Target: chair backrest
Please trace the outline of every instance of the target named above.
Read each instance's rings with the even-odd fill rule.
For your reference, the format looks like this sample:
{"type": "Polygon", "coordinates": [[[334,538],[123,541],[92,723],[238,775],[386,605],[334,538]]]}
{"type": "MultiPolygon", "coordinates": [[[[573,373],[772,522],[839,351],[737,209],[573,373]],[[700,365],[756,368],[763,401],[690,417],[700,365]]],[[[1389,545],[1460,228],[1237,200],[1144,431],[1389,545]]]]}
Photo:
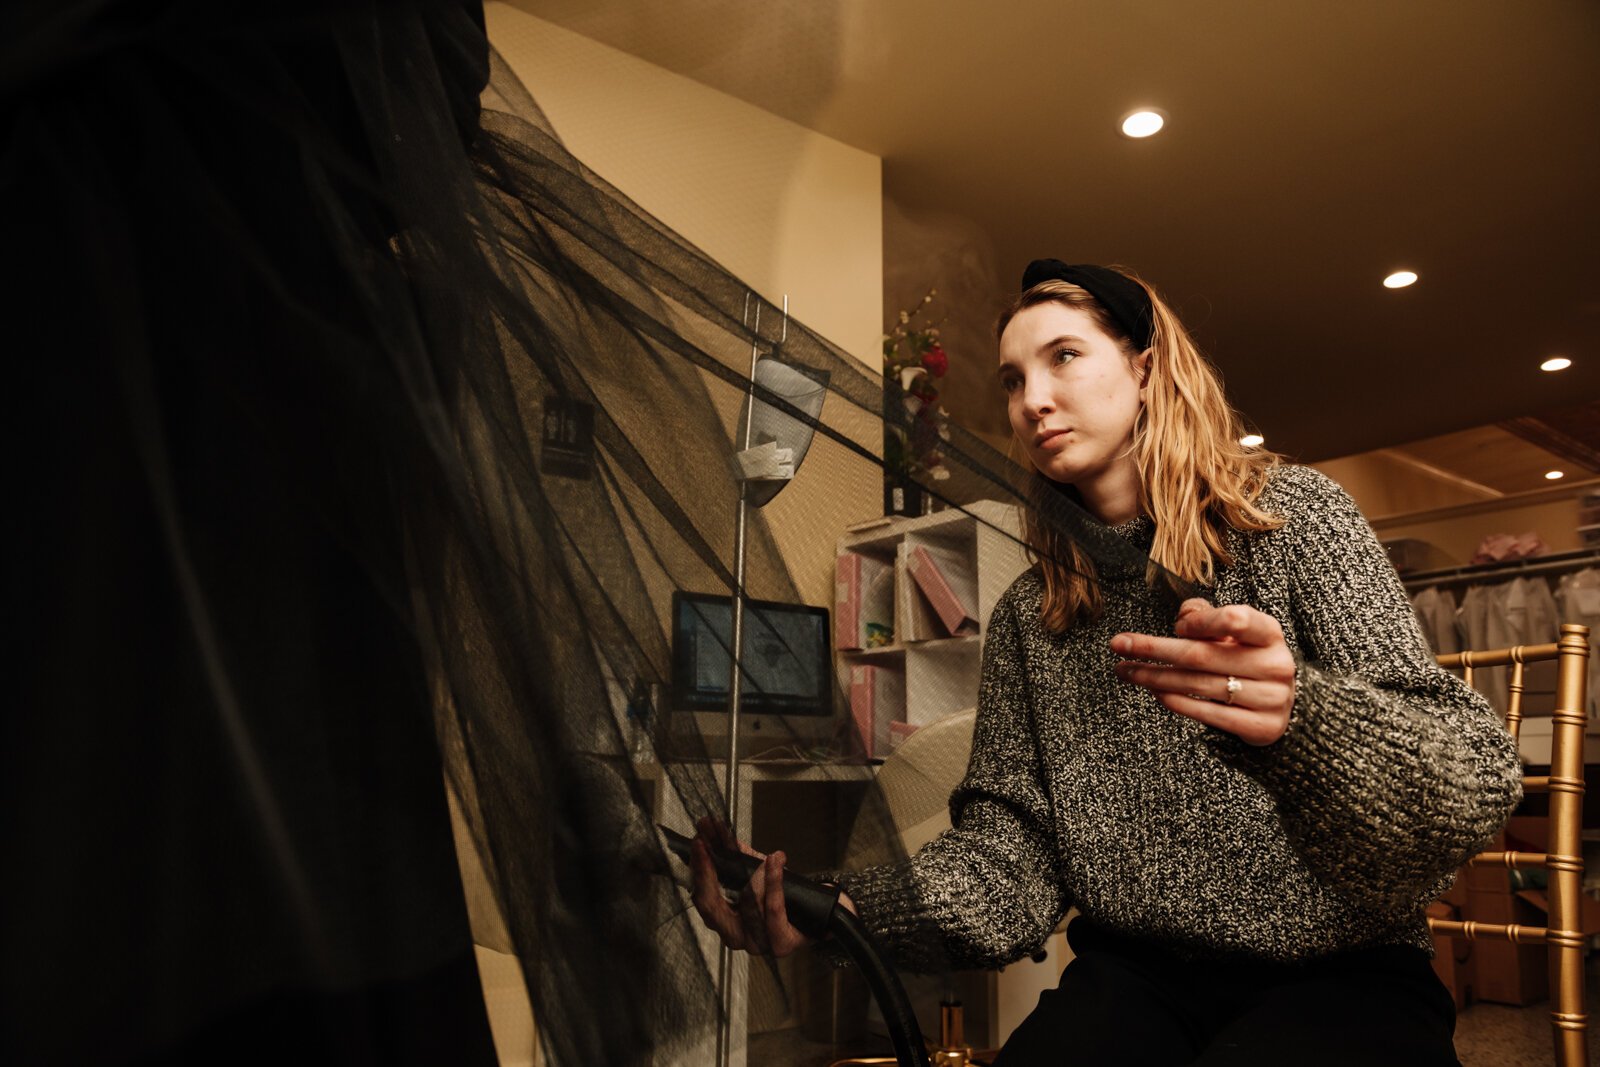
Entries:
{"type": "Polygon", "coordinates": [[[1545,927],[1428,919],[1434,932],[1471,940],[1493,938],[1516,943],[1544,943],[1548,948],[1556,1063],[1564,1067],[1585,1067],[1588,1063],[1583,961],[1585,943],[1580,916],[1583,869],[1582,830],[1587,665],[1589,654],[1588,627],[1564,624],[1558,642],[1489,651],[1470,651],[1438,657],[1442,667],[1460,669],[1470,685],[1475,669],[1511,665],[1507,728],[1515,739],[1521,731],[1524,665],[1545,660],[1557,662],[1556,704],[1552,719],[1551,763],[1548,775],[1524,777],[1524,793],[1549,793],[1549,826],[1546,852],[1485,852],[1471,859],[1471,866],[1501,866],[1510,869],[1545,868],[1548,872],[1548,913],[1545,927]]]}

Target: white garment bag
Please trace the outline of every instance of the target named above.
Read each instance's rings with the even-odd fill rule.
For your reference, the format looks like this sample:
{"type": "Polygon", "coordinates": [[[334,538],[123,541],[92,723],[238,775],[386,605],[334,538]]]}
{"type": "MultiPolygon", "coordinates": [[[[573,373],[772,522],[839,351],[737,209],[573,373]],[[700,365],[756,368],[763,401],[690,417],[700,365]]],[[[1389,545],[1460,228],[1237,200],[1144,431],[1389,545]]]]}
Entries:
{"type": "Polygon", "coordinates": [[[1587,714],[1592,721],[1600,717],[1600,656],[1596,652],[1596,642],[1600,635],[1600,568],[1587,568],[1561,577],[1555,596],[1561,622],[1580,624],[1589,627],[1590,652],[1587,671],[1587,714]]]}
{"type": "MultiPolygon", "coordinates": [[[[1495,585],[1469,587],[1458,614],[1467,649],[1488,650],[1528,644],[1554,643],[1558,636],[1558,612],[1553,595],[1544,580],[1537,578],[1519,578],[1495,585]]],[[[1548,716],[1553,712],[1556,669],[1554,661],[1529,665],[1524,671],[1524,694],[1522,708],[1524,716],[1548,716]]],[[[1507,667],[1475,669],[1475,685],[1502,715],[1507,711],[1509,675],[1507,667]]]]}
{"type": "Polygon", "coordinates": [[[1457,604],[1455,597],[1449,590],[1435,587],[1425,587],[1411,600],[1424,638],[1435,655],[1446,655],[1460,652],[1462,647],[1458,631],[1457,604]]]}

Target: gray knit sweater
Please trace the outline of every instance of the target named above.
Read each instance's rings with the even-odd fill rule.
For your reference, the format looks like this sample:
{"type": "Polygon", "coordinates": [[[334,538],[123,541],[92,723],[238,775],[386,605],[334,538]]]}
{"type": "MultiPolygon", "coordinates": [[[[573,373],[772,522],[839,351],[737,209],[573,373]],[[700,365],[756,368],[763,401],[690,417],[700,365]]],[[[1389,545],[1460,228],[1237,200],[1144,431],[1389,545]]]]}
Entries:
{"type": "MultiPolygon", "coordinates": [[[[1121,631],[1170,634],[1174,615],[1141,581],[1106,581],[1104,617],[1053,636],[1039,622],[1042,585],[1036,568],[1019,577],[994,610],[985,642],[978,715],[969,769],[950,802],[954,827],[904,863],[840,876],[866,924],[905,968],[1000,966],[1038,949],[1071,904],[1108,929],[1159,941],[1190,958],[1234,952],[1282,962],[1375,943],[1415,944],[1431,951],[1422,913],[1463,860],[1499,828],[1521,795],[1516,747],[1485,699],[1435,664],[1385,552],[1346,493],[1309,467],[1277,470],[1259,504],[1287,520],[1279,530],[1232,536],[1233,565],[1219,572],[1213,602],[1248,604],[1278,619],[1301,665],[1290,725],[1279,742],[1257,749],[1163,708],[1149,691],[1117,680],[1109,639],[1121,631]]],[[[1148,549],[1154,527],[1141,517],[1115,530],[1148,549]]]]}

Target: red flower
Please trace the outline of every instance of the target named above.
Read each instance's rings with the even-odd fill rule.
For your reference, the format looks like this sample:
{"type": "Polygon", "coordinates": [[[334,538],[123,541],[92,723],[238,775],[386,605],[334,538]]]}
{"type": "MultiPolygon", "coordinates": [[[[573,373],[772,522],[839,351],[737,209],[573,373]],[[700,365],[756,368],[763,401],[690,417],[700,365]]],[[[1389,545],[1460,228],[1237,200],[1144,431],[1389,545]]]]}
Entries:
{"type": "Polygon", "coordinates": [[[922,355],[922,365],[935,377],[942,377],[948,369],[948,358],[942,346],[936,344],[922,355]]]}

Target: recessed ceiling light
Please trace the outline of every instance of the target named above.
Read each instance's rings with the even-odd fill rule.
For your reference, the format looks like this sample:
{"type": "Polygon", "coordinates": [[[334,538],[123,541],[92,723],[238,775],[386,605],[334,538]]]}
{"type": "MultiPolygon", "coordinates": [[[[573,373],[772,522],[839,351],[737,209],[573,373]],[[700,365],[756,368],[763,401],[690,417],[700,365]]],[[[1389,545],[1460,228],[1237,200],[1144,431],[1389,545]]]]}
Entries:
{"type": "Polygon", "coordinates": [[[1544,477],[1548,480],[1558,480],[1564,477],[1564,472],[1560,470],[1552,470],[1545,473],[1544,477]]]}
{"type": "Polygon", "coordinates": [[[1165,114],[1158,109],[1140,109],[1125,116],[1121,123],[1121,131],[1125,136],[1137,139],[1149,137],[1160,131],[1165,123],[1165,114]]]}
{"type": "Polygon", "coordinates": [[[1547,372],[1552,372],[1566,369],[1571,366],[1572,362],[1569,358],[1563,357],[1552,357],[1541,363],[1540,369],[1547,372]]]}
{"type": "Polygon", "coordinates": [[[1418,279],[1418,275],[1411,271],[1397,271],[1386,277],[1383,281],[1383,285],[1388,288],[1395,289],[1406,287],[1415,283],[1418,279]]]}
{"type": "Polygon", "coordinates": [[[1264,443],[1264,437],[1259,434],[1248,434],[1240,439],[1240,444],[1246,447],[1251,448],[1258,447],[1264,443]]]}

